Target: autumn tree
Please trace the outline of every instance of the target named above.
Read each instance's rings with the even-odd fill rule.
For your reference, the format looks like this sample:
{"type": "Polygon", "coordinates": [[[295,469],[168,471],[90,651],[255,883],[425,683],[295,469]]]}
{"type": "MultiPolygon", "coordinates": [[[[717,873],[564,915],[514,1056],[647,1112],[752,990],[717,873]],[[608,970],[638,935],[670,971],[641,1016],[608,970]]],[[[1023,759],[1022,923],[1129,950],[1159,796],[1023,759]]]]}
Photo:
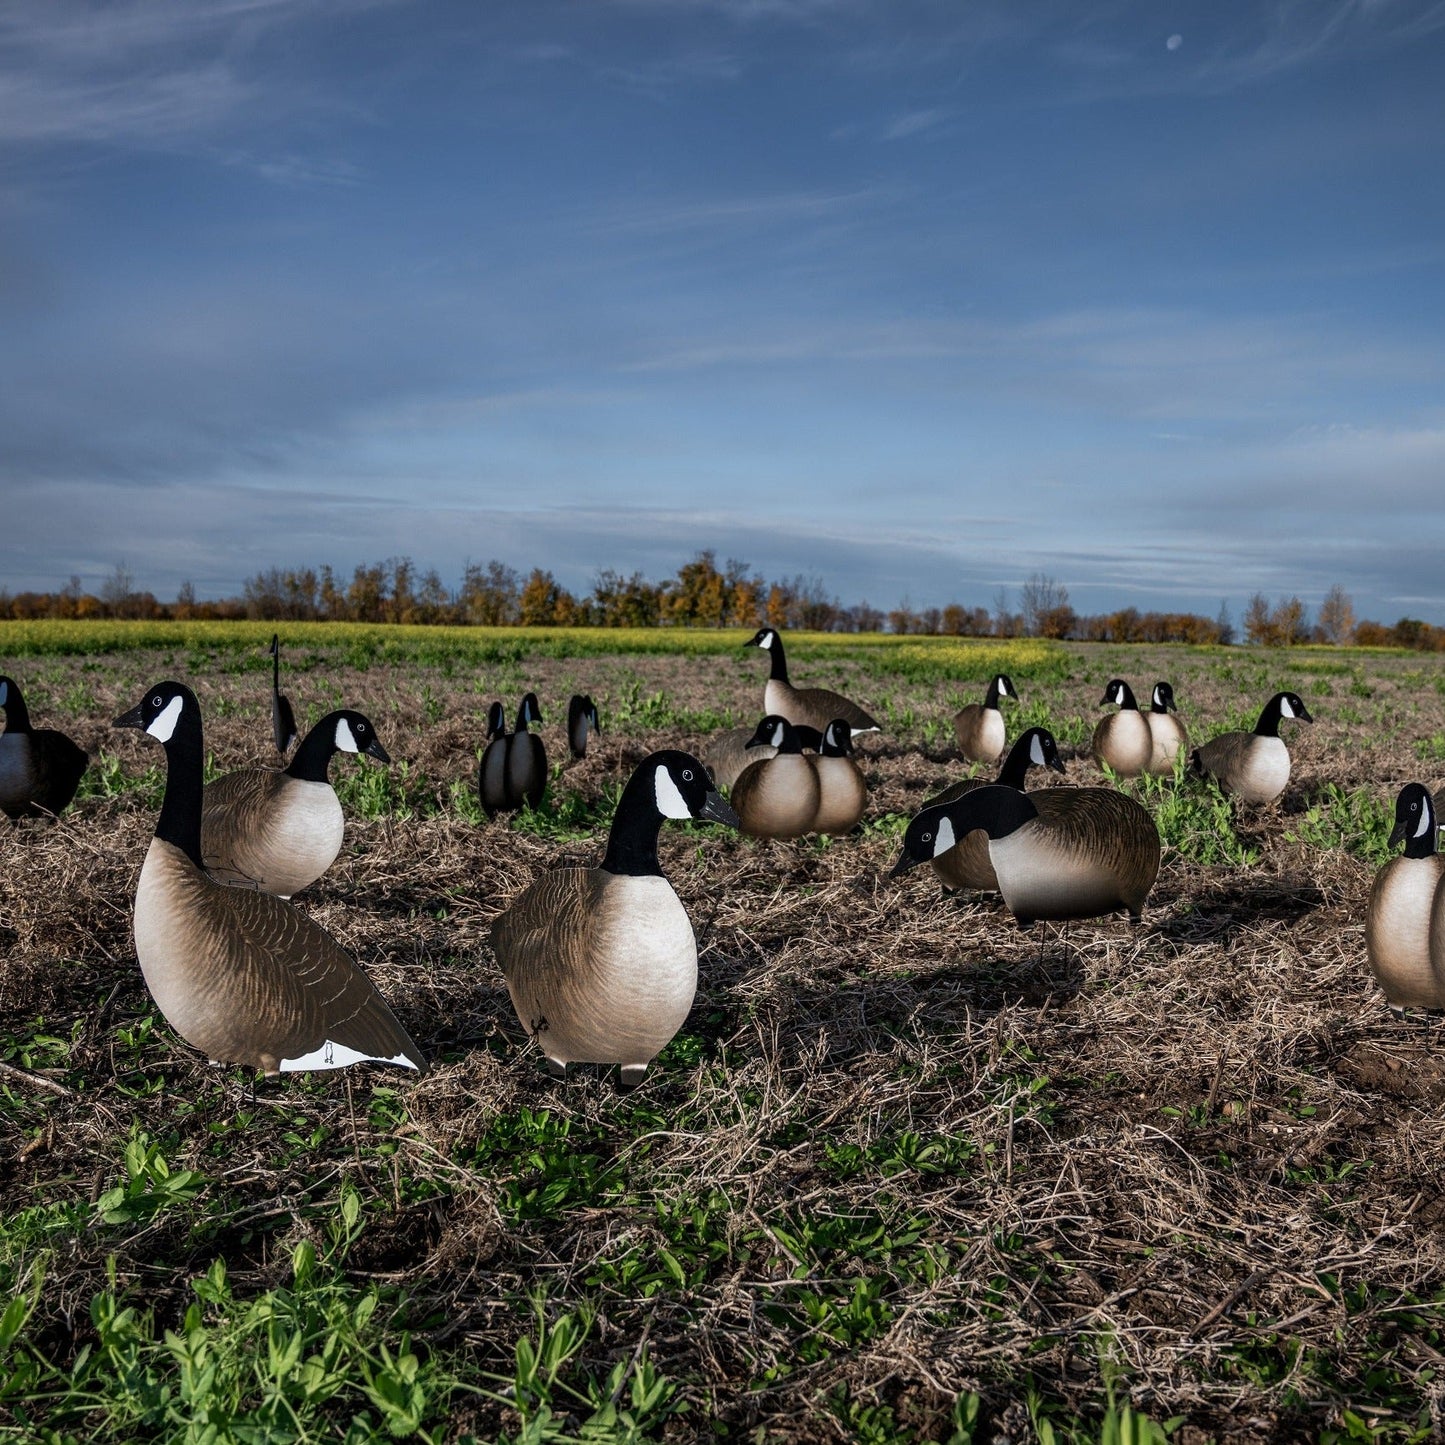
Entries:
{"type": "Polygon", "coordinates": [[[1317,622],[1317,629],[1323,641],[1338,645],[1348,645],[1354,640],[1355,626],[1355,615],[1352,599],[1337,582],[1331,587],[1320,607],[1317,622]]]}

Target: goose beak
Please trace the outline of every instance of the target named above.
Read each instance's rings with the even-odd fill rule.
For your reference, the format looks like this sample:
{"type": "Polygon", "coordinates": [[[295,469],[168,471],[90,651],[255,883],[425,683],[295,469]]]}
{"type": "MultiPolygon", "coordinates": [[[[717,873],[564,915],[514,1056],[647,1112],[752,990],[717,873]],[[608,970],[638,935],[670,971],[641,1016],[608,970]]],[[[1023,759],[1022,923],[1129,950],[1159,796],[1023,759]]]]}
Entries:
{"type": "Polygon", "coordinates": [[[115,719],[111,726],[117,728],[133,728],[144,731],[145,725],[142,713],[142,704],[138,704],[133,708],[115,719]]]}
{"type": "Polygon", "coordinates": [[[1067,771],[1061,758],[1056,754],[1048,763],[1048,769],[1063,774],[1067,771]]]}
{"type": "Polygon", "coordinates": [[[373,735],[363,750],[368,755],[383,763],[391,763],[391,758],[378,738],[373,735]]]}
{"type": "Polygon", "coordinates": [[[1388,846],[1393,847],[1403,841],[1406,836],[1408,829],[1407,819],[1400,817],[1396,821],[1388,840],[1388,846]]]}
{"type": "Polygon", "coordinates": [[[698,815],[700,819],[722,824],[736,829],[740,827],[740,818],[717,791],[709,791],[701,811],[698,815]]]}
{"type": "Polygon", "coordinates": [[[1308,710],[1306,706],[1302,705],[1300,711],[1297,715],[1298,719],[1304,721],[1313,723],[1314,719],[1308,710]]]}
{"type": "Polygon", "coordinates": [[[753,737],[744,744],[744,749],[747,750],[762,746],[769,745],[764,739],[753,737]]]}
{"type": "Polygon", "coordinates": [[[888,875],[890,879],[895,878],[917,866],[918,860],[914,858],[905,850],[901,855],[898,861],[888,875]]]}

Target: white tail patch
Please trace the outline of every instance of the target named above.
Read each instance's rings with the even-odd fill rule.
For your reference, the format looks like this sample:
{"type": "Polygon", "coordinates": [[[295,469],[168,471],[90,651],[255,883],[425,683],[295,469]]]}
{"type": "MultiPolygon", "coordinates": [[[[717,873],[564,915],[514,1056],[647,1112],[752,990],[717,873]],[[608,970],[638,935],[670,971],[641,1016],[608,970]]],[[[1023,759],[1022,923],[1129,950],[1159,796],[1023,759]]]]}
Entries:
{"type": "Polygon", "coordinates": [[[281,1059],[278,1066],[280,1072],[293,1072],[342,1068],[361,1062],[379,1062],[417,1069],[417,1064],[403,1053],[394,1057],[372,1056],[327,1039],[317,1050],[294,1059],[281,1059]]]}
{"type": "Polygon", "coordinates": [[[338,750],[357,754],[359,750],[351,727],[346,719],[338,719],[335,738],[335,745],[338,750]]]}
{"type": "Polygon", "coordinates": [[[168,742],[173,734],[184,705],[184,698],[180,695],[176,695],[146,728],[146,732],[163,743],[168,742]]]}
{"type": "Polygon", "coordinates": [[[658,810],[664,817],[675,819],[688,819],[692,817],[692,812],[666,767],[659,765],[655,771],[655,793],[658,810]]]}
{"type": "Polygon", "coordinates": [[[1030,757],[1032,764],[1036,766],[1043,766],[1046,760],[1040,737],[1036,734],[1031,740],[1030,757]]]}
{"type": "Polygon", "coordinates": [[[950,820],[946,816],[941,818],[935,840],[934,851],[934,858],[950,850],[956,845],[955,833],[950,820]]]}

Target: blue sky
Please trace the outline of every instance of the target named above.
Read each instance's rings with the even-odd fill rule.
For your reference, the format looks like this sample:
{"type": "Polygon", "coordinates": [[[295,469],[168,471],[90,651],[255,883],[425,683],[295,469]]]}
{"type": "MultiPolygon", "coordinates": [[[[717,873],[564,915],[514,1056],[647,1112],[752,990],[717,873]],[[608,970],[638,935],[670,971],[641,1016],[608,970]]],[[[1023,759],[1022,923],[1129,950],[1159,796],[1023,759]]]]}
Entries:
{"type": "Polygon", "coordinates": [[[1253,589],[1318,598],[1338,580],[1366,615],[1445,617],[1445,2],[1430,0],[1279,3],[909,3],[905,0],[609,0],[447,4],[284,0],[31,0],[0,11],[0,584],[49,589],[76,571],[94,586],[120,560],[163,598],[189,577],[202,595],[231,594],[259,567],[408,555],[454,580],[467,559],[543,565],[584,590],[600,566],[664,575],[705,546],[770,574],[819,574],[846,600],[983,603],[1040,569],[1067,585],[1078,608],[1240,606],[1253,589]]]}

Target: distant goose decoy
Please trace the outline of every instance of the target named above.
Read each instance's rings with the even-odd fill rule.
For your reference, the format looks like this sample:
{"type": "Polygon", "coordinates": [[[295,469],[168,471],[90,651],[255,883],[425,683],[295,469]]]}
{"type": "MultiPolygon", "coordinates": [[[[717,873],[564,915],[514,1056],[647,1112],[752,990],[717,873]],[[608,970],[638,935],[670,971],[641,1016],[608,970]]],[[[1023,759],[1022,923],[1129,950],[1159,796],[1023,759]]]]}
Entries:
{"type": "Polygon", "coordinates": [[[165,745],[168,779],[161,812],[139,879],[133,920],[137,957],[152,998],[176,1032],[213,1062],[243,1064],[268,1074],[337,1068],[360,1062],[383,1062],[424,1072],[425,1059],[370,982],[336,941],[303,913],[270,893],[219,885],[204,873],[201,854],[203,739],[200,707],[189,687],[165,681],[149,689],[140,704],[115,721],[114,726],[139,728],[165,745]]]}
{"type": "Polygon", "coordinates": [[[596,707],[589,695],[573,695],[569,701],[568,714],[568,739],[570,752],[574,759],[581,759],[585,756],[589,728],[600,733],[600,722],[596,707]]]}
{"type": "MultiPolygon", "coordinates": [[[[775,756],[776,749],[769,743],[756,744],[757,728],[731,728],[715,735],[708,742],[704,756],[716,784],[720,788],[731,790],[738,778],[750,764],[775,756]]],[[[821,752],[823,738],[822,732],[809,727],[793,725],[804,751],[821,752]]]]}
{"type": "Polygon", "coordinates": [[[284,755],[294,743],[299,735],[290,700],[279,690],[279,634],[273,634],[270,649],[273,660],[273,685],[272,708],[273,739],[277,751],[284,755]]]}
{"type": "Polygon", "coordinates": [[[1131,687],[1122,679],[1114,678],[1107,685],[1100,705],[1116,704],[1121,711],[1101,718],[1093,734],[1092,753],[1097,762],[1108,765],[1115,773],[1125,777],[1137,776],[1147,769],[1153,754],[1154,742],[1149,723],[1139,709],[1131,687]]]}
{"type": "Polygon", "coordinates": [[[1253,732],[1227,731],[1194,750],[1191,759],[1192,769],[1201,776],[1214,779],[1221,789],[1248,802],[1263,804],[1272,801],[1281,794],[1289,781],[1291,764],[1289,752],[1278,731],[1282,720],[1314,721],[1300,697],[1293,692],[1278,692],[1264,707],[1253,732]]]}
{"type": "Polygon", "coordinates": [[[287,899],[319,879],[337,858],[345,835],[342,808],[328,777],[330,761],[338,751],[366,754],[386,764],[391,760],[367,717],[350,709],[328,713],[312,728],[285,770],[249,768],[225,775],[204,789],[200,850],[205,868],[217,881],[254,886],[287,899]]]}
{"type": "Polygon", "coordinates": [[[1188,746],[1187,731],[1175,714],[1176,706],[1172,687],[1166,680],[1156,683],[1152,694],[1150,711],[1144,715],[1152,738],[1152,752],[1146,771],[1155,776],[1174,776],[1176,756],[1188,746]]]}
{"type": "Polygon", "coordinates": [[[478,785],[481,804],[489,820],[498,812],[509,810],[506,783],[507,734],[504,708],[500,701],[492,701],[488,711],[488,744],[483,754],[479,769],[478,785]]]}
{"type": "Polygon", "coordinates": [[[1108,788],[1059,788],[1031,794],[994,784],[969,792],[952,802],[923,809],[908,825],[901,856],[892,876],[944,855],[972,830],[983,829],[988,835],[989,854],[1004,901],[1024,929],[1038,920],[1066,920],[1098,916],[1124,909],[1136,924],[1159,869],[1161,841],[1149,812],[1127,795],[1108,788]]]}
{"type": "Polygon", "coordinates": [[[520,1024],[540,1047],[553,1074],[563,1075],[571,1062],[620,1065],[623,1086],[639,1084],[651,1062],[686,1020],[697,989],[697,949],[693,928],[680,900],[662,873],[657,852],[658,835],[664,818],[706,820],[737,826],[737,818],[713,788],[703,763],[683,752],[665,751],[651,755],[635,770],[618,804],[601,867],[566,867],[545,874],[524,891],[492,925],[491,940],[520,1024]]]}
{"type": "Polygon", "coordinates": [[[547,764],[542,740],[528,731],[528,724],[542,722],[536,694],[528,692],[518,707],[514,732],[507,733],[501,704],[494,702],[489,710],[489,744],[483,756],[479,773],[479,792],[483,808],[490,820],[499,812],[515,811],[524,806],[535,808],[540,805],[547,784],[547,764]]]}
{"type": "Polygon", "coordinates": [[[819,781],[821,797],[810,831],[832,835],[843,835],[851,832],[860,822],[868,800],[867,783],[852,757],[853,747],[850,728],[846,720],[839,718],[830,723],[823,736],[820,753],[811,760],[819,781]]]}
{"type": "Polygon", "coordinates": [[[765,686],[764,705],[767,714],[780,716],[796,726],[805,725],[821,732],[836,718],[844,719],[853,734],[879,730],[879,724],[868,714],[850,700],[831,690],[815,688],[797,689],[790,683],[781,635],[775,628],[763,627],[743,646],[758,647],[770,653],[770,676],[765,686]]]}
{"type": "Polygon", "coordinates": [[[749,836],[784,840],[795,838],[813,830],[822,801],[822,790],[815,759],[804,755],[796,729],[780,715],[768,715],[759,723],[751,746],[771,746],[774,755],[749,765],[733,786],[729,800],[738,817],[740,831],[749,836]]]}
{"type": "Polygon", "coordinates": [[[72,801],[89,761],[88,754],[62,732],[47,728],[33,729],[21,690],[14,679],[0,675],[0,706],[6,717],[5,731],[0,734],[0,810],[13,820],[28,816],[58,815],[72,801]]]}
{"type": "Polygon", "coordinates": [[[1018,700],[1016,689],[1008,675],[998,674],[991,681],[982,703],[970,703],[954,715],[953,724],[958,745],[965,758],[982,763],[992,763],[1003,753],[1006,740],[1006,730],[999,704],[1000,697],[1006,696],[1018,700]]]}
{"type": "Polygon", "coordinates": [[[1432,951],[1431,916],[1441,880],[1445,875],[1445,860],[1437,853],[1436,816],[1429,791],[1418,782],[1404,786],[1397,798],[1394,827],[1388,840],[1391,846],[1404,841],[1404,855],[1392,858],[1378,870],[1371,889],[1366,912],[1365,935],[1369,966],[1390,1004],[1396,1007],[1445,1008],[1445,946],[1432,951]]]}

